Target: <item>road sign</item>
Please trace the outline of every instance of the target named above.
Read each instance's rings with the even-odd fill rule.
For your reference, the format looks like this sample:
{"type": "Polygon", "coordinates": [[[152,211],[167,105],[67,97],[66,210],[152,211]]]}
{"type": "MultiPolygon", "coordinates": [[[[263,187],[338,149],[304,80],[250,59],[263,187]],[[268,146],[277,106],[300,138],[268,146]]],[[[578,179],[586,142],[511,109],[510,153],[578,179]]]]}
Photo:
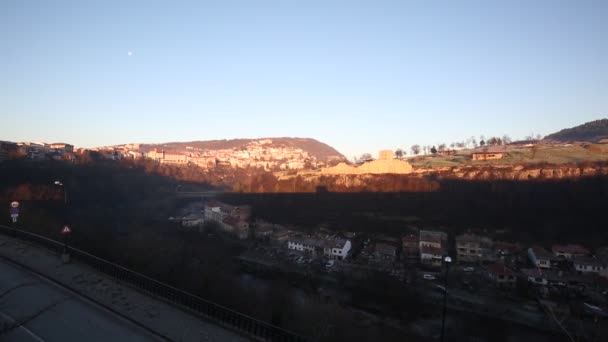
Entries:
{"type": "Polygon", "coordinates": [[[71,228],[69,226],[65,225],[62,230],[61,233],[62,234],[67,234],[71,233],[71,228]]]}
{"type": "Polygon", "coordinates": [[[16,223],[19,215],[19,203],[15,201],[11,203],[10,211],[10,215],[13,223],[16,223]]]}

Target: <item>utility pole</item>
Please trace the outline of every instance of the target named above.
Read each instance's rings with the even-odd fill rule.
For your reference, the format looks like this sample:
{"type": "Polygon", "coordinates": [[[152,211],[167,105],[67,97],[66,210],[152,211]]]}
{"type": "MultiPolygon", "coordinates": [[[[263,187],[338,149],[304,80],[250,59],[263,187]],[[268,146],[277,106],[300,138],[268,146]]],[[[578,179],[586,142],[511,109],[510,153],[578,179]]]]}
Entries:
{"type": "Polygon", "coordinates": [[[65,185],[63,182],[56,180],[54,184],[61,187],[63,191],[64,209],[63,217],[64,225],[60,232],[63,236],[63,243],[62,260],[65,264],[70,262],[70,255],[68,251],[69,250],[68,243],[68,239],[71,232],[71,229],[68,224],[68,205],[67,190],[65,185]]]}
{"type": "Polygon", "coordinates": [[[449,267],[451,263],[452,262],[451,257],[447,256],[444,258],[444,262],[446,266],[446,268],[444,280],[444,295],[443,312],[442,316],[441,335],[440,342],[444,342],[444,335],[445,321],[447,306],[448,283],[448,277],[449,267]]]}

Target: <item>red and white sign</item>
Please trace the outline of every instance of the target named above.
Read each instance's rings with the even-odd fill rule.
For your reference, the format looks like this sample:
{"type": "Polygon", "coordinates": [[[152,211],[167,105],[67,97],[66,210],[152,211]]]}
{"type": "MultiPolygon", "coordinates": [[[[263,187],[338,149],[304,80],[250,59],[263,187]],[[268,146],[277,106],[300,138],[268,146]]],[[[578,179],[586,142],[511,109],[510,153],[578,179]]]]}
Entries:
{"type": "Polygon", "coordinates": [[[64,226],[61,232],[61,234],[67,234],[71,233],[71,229],[70,227],[66,225],[67,226],[64,226]]]}
{"type": "Polygon", "coordinates": [[[19,202],[15,201],[12,201],[14,202],[10,202],[12,203],[10,204],[12,208],[18,208],[19,206],[19,202]]]}

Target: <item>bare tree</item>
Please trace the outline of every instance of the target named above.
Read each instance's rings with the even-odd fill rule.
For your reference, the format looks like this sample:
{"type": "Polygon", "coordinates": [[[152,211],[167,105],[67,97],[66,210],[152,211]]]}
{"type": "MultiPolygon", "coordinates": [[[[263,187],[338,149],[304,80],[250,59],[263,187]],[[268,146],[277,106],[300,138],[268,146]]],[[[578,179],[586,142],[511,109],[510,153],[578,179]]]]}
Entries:
{"type": "Polygon", "coordinates": [[[444,151],[446,148],[446,144],[444,143],[442,143],[438,145],[438,151],[444,151]]]}
{"type": "Polygon", "coordinates": [[[433,147],[430,149],[430,151],[433,155],[437,153],[437,150],[435,146],[431,146],[433,147]]]}
{"type": "Polygon", "coordinates": [[[511,138],[507,135],[505,135],[507,134],[503,135],[502,140],[504,145],[507,145],[511,143],[512,142],[511,138]]]}
{"type": "Polygon", "coordinates": [[[412,145],[411,148],[412,154],[417,155],[420,153],[420,145],[416,144],[414,145],[412,145]]]}
{"type": "Polygon", "coordinates": [[[369,153],[364,153],[359,157],[358,161],[359,163],[367,161],[372,159],[372,155],[369,153]]]}
{"type": "Polygon", "coordinates": [[[403,158],[404,154],[404,151],[400,148],[398,148],[395,152],[395,157],[396,159],[400,159],[403,158]]]}

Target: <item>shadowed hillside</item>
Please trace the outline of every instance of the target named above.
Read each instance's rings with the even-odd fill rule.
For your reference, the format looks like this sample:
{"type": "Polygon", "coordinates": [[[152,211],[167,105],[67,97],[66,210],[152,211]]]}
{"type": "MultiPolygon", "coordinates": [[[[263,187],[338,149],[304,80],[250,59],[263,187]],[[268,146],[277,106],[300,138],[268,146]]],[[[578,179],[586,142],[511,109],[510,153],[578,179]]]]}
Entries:
{"type": "Polygon", "coordinates": [[[596,142],[602,139],[608,138],[608,119],[602,119],[600,120],[593,121],[574,127],[560,130],[560,131],[546,136],[543,140],[557,142],[570,142],[574,141],[589,142],[596,142]]]}

